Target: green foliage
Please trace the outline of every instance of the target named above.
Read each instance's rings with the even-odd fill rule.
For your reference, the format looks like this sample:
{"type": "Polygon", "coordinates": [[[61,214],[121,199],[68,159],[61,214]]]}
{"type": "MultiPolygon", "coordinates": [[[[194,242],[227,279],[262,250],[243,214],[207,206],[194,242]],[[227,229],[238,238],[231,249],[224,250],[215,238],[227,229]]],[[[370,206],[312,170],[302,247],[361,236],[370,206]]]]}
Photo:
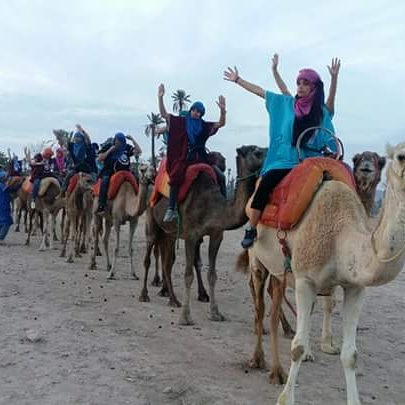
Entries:
{"type": "Polygon", "coordinates": [[[9,160],[5,153],[1,151],[0,152],[0,168],[6,169],[8,165],[9,160]]]}
{"type": "Polygon", "coordinates": [[[180,112],[186,109],[187,105],[191,102],[190,95],[187,95],[185,90],[180,89],[175,92],[171,95],[173,102],[173,111],[176,112],[180,112]]]}

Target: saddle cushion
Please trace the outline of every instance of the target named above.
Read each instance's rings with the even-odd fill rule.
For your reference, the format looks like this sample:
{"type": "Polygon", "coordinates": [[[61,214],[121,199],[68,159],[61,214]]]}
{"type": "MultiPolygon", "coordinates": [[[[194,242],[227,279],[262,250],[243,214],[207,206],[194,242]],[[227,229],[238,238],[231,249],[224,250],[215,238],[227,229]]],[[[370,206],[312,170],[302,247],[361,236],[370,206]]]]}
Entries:
{"type": "MultiPolygon", "coordinates": [[[[287,230],[291,229],[298,223],[308,207],[313,197],[325,179],[325,173],[327,173],[329,179],[343,182],[355,191],[355,184],[352,172],[343,162],[328,158],[318,158],[307,158],[290,172],[280,183],[274,190],[270,197],[267,205],[261,217],[261,223],[267,226],[283,230],[287,230]]],[[[250,207],[250,200],[247,205],[250,207]]],[[[247,213],[250,208],[247,208],[247,213]]]]}
{"type": "Polygon", "coordinates": [[[31,193],[33,188],[33,184],[30,180],[30,177],[27,177],[24,182],[22,186],[23,189],[26,193],[30,194],[31,193]]]}
{"type": "Polygon", "coordinates": [[[69,194],[73,192],[77,184],[78,180],[78,176],[79,175],[75,174],[70,178],[69,183],[67,190],[67,194],[68,192],[69,194]]]}
{"type": "Polygon", "coordinates": [[[41,178],[40,189],[39,187],[38,197],[41,197],[45,195],[48,189],[52,184],[58,188],[60,191],[60,186],[59,182],[56,178],[52,177],[46,177],[42,179],[41,178]]]}
{"type": "MultiPolygon", "coordinates": [[[[107,197],[110,201],[115,198],[120,188],[125,181],[129,182],[133,188],[133,189],[137,195],[139,191],[139,187],[137,181],[134,176],[131,172],[126,170],[122,170],[117,172],[112,175],[110,179],[107,197]]],[[[92,188],[93,195],[98,197],[100,192],[101,178],[96,183],[92,188]]]]}
{"type": "MultiPolygon", "coordinates": [[[[187,166],[184,182],[181,184],[178,196],[177,202],[180,203],[184,201],[191,186],[200,173],[205,173],[213,179],[217,184],[217,179],[216,174],[213,168],[207,164],[203,163],[197,163],[195,164],[191,164],[187,166]]],[[[163,196],[169,198],[170,188],[169,181],[169,177],[166,170],[166,157],[160,163],[153,190],[150,199],[150,205],[153,207],[159,200],[163,196]]]]}

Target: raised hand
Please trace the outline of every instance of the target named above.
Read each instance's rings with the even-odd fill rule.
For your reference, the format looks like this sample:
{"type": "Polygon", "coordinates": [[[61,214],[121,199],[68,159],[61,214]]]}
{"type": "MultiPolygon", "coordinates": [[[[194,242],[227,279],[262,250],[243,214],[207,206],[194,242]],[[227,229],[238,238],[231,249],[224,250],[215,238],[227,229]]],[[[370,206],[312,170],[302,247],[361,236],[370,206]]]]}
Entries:
{"type": "Polygon", "coordinates": [[[163,97],[165,93],[165,88],[164,84],[160,84],[158,88],[158,95],[159,97],[163,97]]]}
{"type": "Polygon", "coordinates": [[[272,58],[272,69],[275,70],[278,68],[279,59],[279,55],[276,53],[275,53],[272,58]]]}
{"type": "Polygon", "coordinates": [[[339,72],[341,63],[340,59],[336,58],[332,58],[332,61],[330,66],[328,65],[327,67],[331,76],[333,77],[337,77],[339,72]]]}
{"type": "Polygon", "coordinates": [[[239,72],[235,65],[234,68],[228,67],[226,71],[224,71],[224,80],[235,82],[237,81],[239,77],[239,72]]]}
{"type": "Polygon", "coordinates": [[[217,102],[216,102],[221,111],[225,111],[226,109],[226,100],[224,96],[220,95],[217,102]]]}

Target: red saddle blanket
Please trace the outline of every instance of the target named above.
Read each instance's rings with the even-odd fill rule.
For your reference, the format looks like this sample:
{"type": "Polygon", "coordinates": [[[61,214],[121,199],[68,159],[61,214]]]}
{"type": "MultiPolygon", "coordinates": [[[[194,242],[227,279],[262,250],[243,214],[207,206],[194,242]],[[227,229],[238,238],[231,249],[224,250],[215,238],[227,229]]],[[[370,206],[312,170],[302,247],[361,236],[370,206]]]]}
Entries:
{"type": "MultiPolygon", "coordinates": [[[[180,187],[178,198],[178,203],[181,203],[185,199],[190,188],[194,181],[201,172],[208,174],[217,184],[217,178],[214,169],[210,165],[203,163],[197,163],[188,166],[186,172],[185,179],[183,183],[180,187]]],[[[155,181],[155,185],[150,198],[150,205],[153,207],[159,200],[163,196],[169,198],[170,188],[169,181],[169,177],[166,171],[166,157],[161,161],[155,181]]]]}
{"type": "Polygon", "coordinates": [[[24,180],[22,187],[25,192],[29,194],[31,193],[33,188],[33,183],[29,180],[32,178],[28,177],[24,180]]]}
{"type": "MultiPolygon", "coordinates": [[[[307,158],[295,168],[283,179],[270,196],[268,203],[261,217],[261,223],[267,226],[283,230],[290,230],[297,224],[308,207],[312,199],[324,180],[324,174],[327,173],[330,179],[343,182],[355,191],[356,189],[353,175],[350,169],[343,162],[334,160],[330,158],[307,158]]],[[[248,203],[246,211],[249,217],[251,198],[248,203]]]]}
{"type": "Polygon", "coordinates": [[[73,192],[77,184],[78,180],[78,174],[75,174],[70,178],[69,183],[67,190],[67,191],[69,194],[73,192]]]}
{"type": "MultiPolygon", "coordinates": [[[[114,199],[123,183],[126,181],[131,184],[136,194],[138,194],[139,189],[137,181],[134,176],[130,171],[120,171],[113,174],[110,179],[107,197],[110,200],[114,199]]],[[[92,191],[93,195],[98,197],[100,191],[101,179],[98,179],[97,183],[92,187],[92,191]]]]}

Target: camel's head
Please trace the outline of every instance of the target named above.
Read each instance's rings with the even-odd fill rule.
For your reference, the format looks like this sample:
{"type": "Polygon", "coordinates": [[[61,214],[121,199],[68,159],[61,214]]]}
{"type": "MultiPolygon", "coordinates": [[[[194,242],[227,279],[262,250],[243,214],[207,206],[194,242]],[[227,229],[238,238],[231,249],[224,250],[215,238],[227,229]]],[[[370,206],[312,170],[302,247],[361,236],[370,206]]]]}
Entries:
{"type": "Polygon", "coordinates": [[[388,171],[387,173],[388,177],[388,181],[394,181],[395,186],[404,190],[405,188],[405,142],[393,147],[388,144],[386,148],[387,152],[387,157],[392,160],[389,165],[388,171]]]}
{"type": "Polygon", "coordinates": [[[357,187],[359,191],[366,192],[366,191],[371,192],[375,191],[377,185],[381,179],[381,173],[386,163],[386,158],[381,156],[374,152],[366,151],[360,154],[356,154],[353,158],[353,171],[357,187]]]}
{"type": "Polygon", "coordinates": [[[144,164],[140,164],[138,169],[139,171],[139,182],[143,184],[153,184],[154,180],[156,176],[156,172],[153,166],[153,165],[144,164]]]}
{"type": "Polygon", "coordinates": [[[80,172],[79,174],[78,172],[78,180],[77,187],[79,187],[84,190],[89,191],[90,191],[94,182],[93,176],[87,173],[80,172]]]}
{"type": "Polygon", "coordinates": [[[267,152],[267,148],[263,148],[253,145],[244,145],[244,146],[237,148],[237,169],[239,175],[245,175],[249,173],[253,173],[259,171],[262,166],[267,152]]]}

